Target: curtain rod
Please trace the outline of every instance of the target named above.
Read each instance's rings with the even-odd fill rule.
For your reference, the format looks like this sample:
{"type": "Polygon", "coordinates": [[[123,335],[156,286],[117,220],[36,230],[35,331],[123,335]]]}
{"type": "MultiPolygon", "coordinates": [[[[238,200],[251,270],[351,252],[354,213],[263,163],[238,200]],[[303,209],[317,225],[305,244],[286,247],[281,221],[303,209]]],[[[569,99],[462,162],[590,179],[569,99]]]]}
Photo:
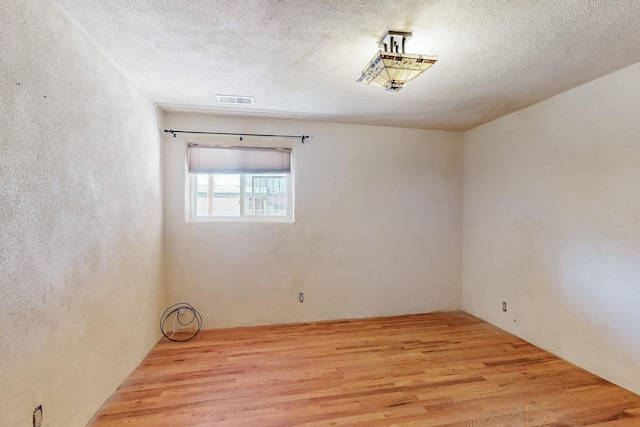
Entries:
{"type": "Polygon", "coordinates": [[[285,135],[263,134],[236,133],[214,132],[192,131],[184,131],[180,130],[164,129],[164,133],[172,133],[175,139],[177,133],[202,134],[210,135],[227,136],[234,136],[239,137],[242,142],[243,137],[275,138],[300,139],[303,144],[306,139],[312,138],[312,136],[306,135],[285,135]]]}

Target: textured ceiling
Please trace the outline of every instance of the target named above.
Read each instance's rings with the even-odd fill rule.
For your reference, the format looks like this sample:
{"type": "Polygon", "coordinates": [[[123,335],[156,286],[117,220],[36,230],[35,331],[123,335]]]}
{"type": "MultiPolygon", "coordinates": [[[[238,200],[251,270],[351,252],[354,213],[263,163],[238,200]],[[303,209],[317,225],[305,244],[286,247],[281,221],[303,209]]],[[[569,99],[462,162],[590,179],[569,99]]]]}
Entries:
{"type": "Polygon", "coordinates": [[[282,115],[337,122],[453,130],[465,130],[527,106],[611,72],[640,61],[640,0],[444,0],[440,1],[316,0],[119,0],[56,0],[63,10],[153,102],[163,106],[201,108],[251,114],[282,115]],[[354,81],[377,50],[377,41],[386,30],[412,31],[405,52],[439,55],[439,62],[396,94],[354,81]],[[248,107],[219,105],[215,94],[255,96],[256,104],[248,107]]]}

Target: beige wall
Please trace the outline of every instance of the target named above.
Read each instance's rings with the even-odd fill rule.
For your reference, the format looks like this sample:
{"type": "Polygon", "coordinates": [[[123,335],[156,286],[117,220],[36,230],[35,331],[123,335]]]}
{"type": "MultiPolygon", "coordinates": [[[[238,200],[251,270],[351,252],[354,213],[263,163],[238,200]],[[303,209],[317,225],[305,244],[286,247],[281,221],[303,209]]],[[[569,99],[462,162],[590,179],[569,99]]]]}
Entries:
{"type": "Polygon", "coordinates": [[[159,140],[153,107],[108,60],[71,25],[48,0],[6,0],[0,3],[0,128],[0,376],[0,425],[4,427],[30,426],[34,407],[43,404],[45,426],[83,426],[143,357],[159,337],[157,322],[165,299],[161,278],[161,208],[159,140]]]}
{"type": "Polygon", "coordinates": [[[640,209],[640,69],[638,64],[602,78],[524,110],[465,133],[464,158],[464,238],[463,305],[465,310],[520,336],[636,393],[640,392],[640,209]],[[508,302],[508,313],[502,313],[501,301],[508,302]]]}
{"type": "MultiPolygon", "coordinates": [[[[203,317],[206,328],[402,314],[461,308],[461,158],[461,134],[444,132],[264,119],[243,119],[225,116],[166,113],[165,128],[206,131],[293,134],[311,134],[314,138],[304,143],[293,141],[296,209],[294,223],[190,223],[185,220],[185,144],[192,141],[207,141],[228,144],[237,143],[237,139],[166,135],[163,140],[163,171],[165,194],[165,260],[167,289],[170,302],[186,301],[193,304],[203,317]],[[305,292],[305,303],[298,303],[298,292],[305,292]]],[[[265,140],[244,140],[247,145],[255,145],[265,140]]]]}

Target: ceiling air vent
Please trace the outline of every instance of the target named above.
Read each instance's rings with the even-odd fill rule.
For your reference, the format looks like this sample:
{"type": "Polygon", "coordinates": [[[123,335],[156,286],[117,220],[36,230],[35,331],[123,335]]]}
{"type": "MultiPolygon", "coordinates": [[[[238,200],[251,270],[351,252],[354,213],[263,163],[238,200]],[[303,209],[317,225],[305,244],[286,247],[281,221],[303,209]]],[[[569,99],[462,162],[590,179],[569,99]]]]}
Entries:
{"type": "Polygon", "coordinates": [[[215,95],[219,103],[226,104],[252,105],[255,103],[254,97],[250,96],[245,96],[223,95],[215,95]]]}

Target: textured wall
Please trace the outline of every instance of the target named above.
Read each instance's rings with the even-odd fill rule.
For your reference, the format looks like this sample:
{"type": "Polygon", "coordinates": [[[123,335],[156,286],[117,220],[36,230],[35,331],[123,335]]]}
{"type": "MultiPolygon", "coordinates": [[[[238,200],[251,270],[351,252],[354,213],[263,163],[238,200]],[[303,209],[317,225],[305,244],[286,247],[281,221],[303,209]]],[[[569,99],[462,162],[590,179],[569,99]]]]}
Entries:
{"type": "Polygon", "coordinates": [[[161,276],[161,202],[159,168],[159,141],[153,106],[125,78],[48,0],[6,0],[0,3],[0,184],[0,426],[31,426],[31,413],[38,404],[43,404],[45,426],[83,426],[159,338],[156,323],[164,298],[161,276]]]}
{"type": "Polygon", "coordinates": [[[640,393],[640,192],[640,68],[638,64],[602,78],[529,108],[466,133],[464,149],[464,237],[463,306],[466,311],[479,316],[609,380],[640,393]],[[507,314],[502,312],[501,301],[509,302],[507,314]]]}
{"type": "MultiPolygon", "coordinates": [[[[173,302],[184,301],[192,303],[202,313],[206,328],[402,314],[459,308],[461,304],[462,137],[456,133],[362,126],[167,113],[164,127],[178,129],[257,133],[311,134],[314,138],[304,144],[293,141],[296,217],[295,223],[189,223],[185,221],[185,143],[199,139],[190,135],[165,136],[163,142],[163,170],[165,194],[165,261],[168,298],[173,302]],[[305,292],[305,303],[298,303],[298,292],[305,292]]],[[[238,141],[227,137],[216,142],[228,144],[238,141]]],[[[255,145],[265,140],[244,141],[255,145]]],[[[200,140],[217,141],[209,137],[200,140]]]]}

